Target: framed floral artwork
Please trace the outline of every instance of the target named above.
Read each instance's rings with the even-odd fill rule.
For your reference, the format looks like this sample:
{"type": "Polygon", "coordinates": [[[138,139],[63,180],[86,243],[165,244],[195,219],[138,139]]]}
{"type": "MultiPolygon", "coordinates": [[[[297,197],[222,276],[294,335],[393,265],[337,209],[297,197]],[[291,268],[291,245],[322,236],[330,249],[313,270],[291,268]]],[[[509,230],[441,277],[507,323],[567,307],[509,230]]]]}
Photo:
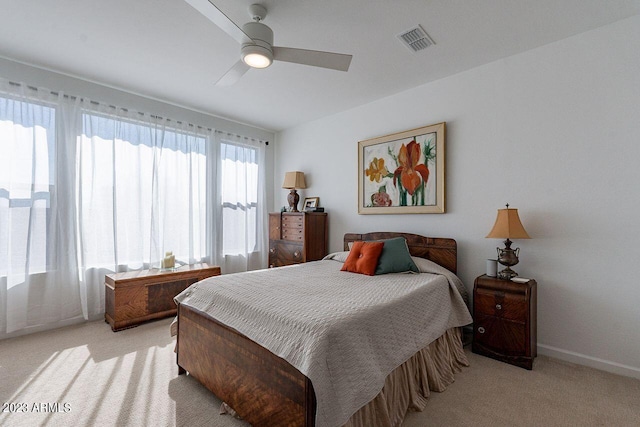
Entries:
{"type": "Polygon", "coordinates": [[[445,213],[445,122],[358,142],[358,214],[400,214],[423,213],[445,213]]]}

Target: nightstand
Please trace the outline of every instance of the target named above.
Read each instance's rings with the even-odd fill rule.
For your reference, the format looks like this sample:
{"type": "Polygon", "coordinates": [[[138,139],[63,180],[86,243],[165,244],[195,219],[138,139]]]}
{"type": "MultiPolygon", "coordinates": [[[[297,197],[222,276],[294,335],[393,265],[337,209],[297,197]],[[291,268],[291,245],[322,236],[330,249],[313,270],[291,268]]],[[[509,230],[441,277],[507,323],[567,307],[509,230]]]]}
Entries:
{"type": "Polygon", "coordinates": [[[482,275],[476,278],[474,285],[473,317],[474,321],[474,335],[472,347],[473,352],[524,368],[531,370],[537,353],[537,339],[536,335],[537,313],[537,282],[531,279],[525,283],[518,283],[482,275]]]}

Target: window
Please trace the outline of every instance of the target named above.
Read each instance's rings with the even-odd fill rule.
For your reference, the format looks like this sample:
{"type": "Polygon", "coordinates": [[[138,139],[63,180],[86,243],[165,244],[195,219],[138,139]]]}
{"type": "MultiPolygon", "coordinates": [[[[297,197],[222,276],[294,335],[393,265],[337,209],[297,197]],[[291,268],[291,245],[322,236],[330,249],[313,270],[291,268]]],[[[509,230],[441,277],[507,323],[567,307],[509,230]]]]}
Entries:
{"type": "Polygon", "coordinates": [[[44,272],[55,269],[55,251],[50,248],[55,230],[51,225],[54,214],[53,209],[55,198],[56,142],[55,133],[56,113],[55,108],[43,104],[27,102],[0,96],[0,276],[17,274],[21,275],[44,272]]]}
{"type": "Polygon", "coordinates": [[[178,265],[205,262],[219,264],[225,273],[263,268],[266,264],[264,241],[266,234],[264,144],[252,138],[211,130],[157,116],[0,78],[0,339],[19,331],[57,325],[61,322],[98,318],[104,314],[104,274],[157,267],[167,251],[173,251],[178,265]]]}
{"type": "MultiPolygon", "coordinates": [[[[201,262],[210,255],[212,233],[207,217],[207,208],[215,182],[208,182],[209,159],[206,151],[208,136],[142,121],[89,111],[82,112],[82,133],[76,154],[77,212],[82,264],[85,268],[123,266],[138,268],[151,266],[167,251],[173,251],[177,259],[185,263],[201,262]]],[[[56,161],[56,109],[41,102],[28,102],[0,96],[0,187],[0,275],[46,272],[56,268],[52,221],[55,217],[56,161]]],[[[259,183],[258,150],[250,145],[223,140],[220,144],[220,197],[222,205],[222,255],[244,255],[260,251],[260,225],[258,205],[259,183]]]]}
{"type": "Polygon", "coordinates": [[[259,229],[258,208],[258,185],[259,167],[257,158],[258,154],[256,148],[224,142],[220,144],[221,160],[221,178],[222,218],[223,227],[222,234],[222,249],[223,255],[234,255],[251,253],[260,250],[257,246],[259,229]]]}
{"type": "Polygon", "coordinates": [[[125,266],[139,268],[157,262],[166,251],[172,251],[179,261],[185,263],[199,262],[207,257],[207,227],[206,222],[207,174],[206,137],[172,128],[86,112],[83,116],[83,134],[78,154],[79,166],[79,199],[82,242],[85,266],[125,266]]]}

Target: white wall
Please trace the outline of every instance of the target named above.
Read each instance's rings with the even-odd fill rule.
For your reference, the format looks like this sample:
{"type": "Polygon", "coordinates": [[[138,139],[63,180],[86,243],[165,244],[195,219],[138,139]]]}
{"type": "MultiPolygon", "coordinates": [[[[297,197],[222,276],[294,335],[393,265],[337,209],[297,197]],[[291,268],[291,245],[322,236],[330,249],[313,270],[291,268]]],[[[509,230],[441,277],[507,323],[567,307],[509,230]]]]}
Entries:
{"type": "Polygon", "coordinates": [[[273,210],[286,203],[286,190],[279,189],[285,170],[303,170],[310,188],[301,191],[301,197],[319,196],[330,217],[330,251],[340,250],[344,232],[395,231],[456,238],[459,252],[459,275],[471,291],[474,278],[484,272],[484,260],[493,257],[500,240],[484,238],[495,221],[496,210],[508,203],[519,210],[520,217],[533,240],[516,240],[514,246],[521,248],[520,264],[513,268],[523,276],[535,278],[538,283],[538,352],[640,378],[640,275],[634,270],[640,261],[640,183],[640,16],[634,17],[530,51],[501,60],[326,118],[283,131],[277,135],[273,210]],[[447,122],[446,161],[446,215],[357,215],[357,141],[443,121],[447,122]]]}

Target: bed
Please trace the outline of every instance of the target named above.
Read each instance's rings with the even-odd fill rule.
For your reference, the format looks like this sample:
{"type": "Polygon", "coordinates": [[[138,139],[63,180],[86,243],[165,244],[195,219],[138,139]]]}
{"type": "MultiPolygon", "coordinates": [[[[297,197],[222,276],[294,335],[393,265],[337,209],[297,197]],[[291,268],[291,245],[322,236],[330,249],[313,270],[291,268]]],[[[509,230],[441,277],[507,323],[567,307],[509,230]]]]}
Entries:
{"type": "MultiPolygon", "coordinates": [[[[345,234],[344,252],[334,254],[325,260],[301,265],[226,276],[227,286],[220,278],[208,279],[193,286],[175,298],[178,305],[176,353],[179,375],[187,372],[231,407],[245,420],[254,426],[313,426],[338,425],[355,426],[400,424],[407,410],[423,410],[430,391],[443,391],[453,380],[453,374],[468,364],[461,345],[460,327],[472,321],[463,299],[464,290],[460,282],[454,286],[449,278],[457,269],[457,247],[454,239],[432,238],[412,234],[383,232],[363,234],[345,234]],[[426,310],[426,320],[439,325],[423,329],[421,321],[405,321],[406,325],[382,312],[372,315],[358,306],[352,314],[344,315],[344,307],[350,304],[348,294],[326,308],[327,316],[347,319],[347,326],[341,326],[339,335],[330,330],[324,338],[322,322],[310,316],[307,323],[287,325],[292,336],[300,339],[286,347],[283,338],[263,325],[269,323],[289,323],[288,312],[303,312],[305,302],[326,299],[322,277],[339,277],[350,282],[338,288],[353,293],[369,277],[345,272],[326,272],[326,268],[336,269],[333,263],[346,255],[351,242],[387,239],[404,237],[412,257],[440,275],[413,274],[374,276],[379,281],[415,281],[423,276],[435,281],[433,293],[440,299],[436,305],[456,308],[426,310]],[[231,316],[250,317],[245,313],[262,308],[238,306],[235,300],[230,307],[212,300],[226,300],[254,288],[243,285],[245,281],[256,286],[254,298],[271,298],[266,294],[260,296],[258,287],[270,282],[275,294],[290,280],[287,275],[295,277],[301,292],[309,297],[277,314],[267,313],[264,320],[248,326],[239,323],[231,316]],[[415,341],[416,348],[405,348],[400,361],[380,361],[394,344],[394,340],[415,341]],[[348,326],[366,315],[375,324],[370,332],[363,333],[359,326],[348,326]],[[207,297],[206,292],[235,285],[232,296],[207,297]],[[373,385],[360,386],[358,376],[372,371],[371,377],[384,375],[373,385]],[[380,331],[388,327],[401,328],[387,337],[380,331]],[[326,355],[344,347],[346,355],[326,355]],[[353,386],[356,391],[345,394],[343,389],[353,386]],[[339,379],[333,385],[331,375],[339,379]]],[[[423,285],[407,286],[406,296],[400,295],[392,313],[404,312],[398,305],[417,301],[411,292],[423,285]]]]}

